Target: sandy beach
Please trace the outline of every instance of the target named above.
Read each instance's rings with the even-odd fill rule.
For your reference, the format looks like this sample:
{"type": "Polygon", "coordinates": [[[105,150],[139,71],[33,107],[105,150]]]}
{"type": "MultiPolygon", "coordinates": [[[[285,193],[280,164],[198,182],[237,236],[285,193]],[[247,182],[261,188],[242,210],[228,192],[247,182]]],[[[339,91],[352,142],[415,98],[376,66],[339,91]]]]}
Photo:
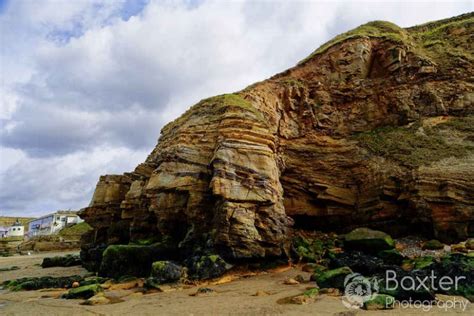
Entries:
{"type": "MultiPolygon", "coordinates": [[[[309,281],[292,285],[284,284],[287,279],[300,275],[309,280],[310,274],[302,271],[297,267],[282,267],[271,271],[255,273],[233,273],[213,282],[202,282],[196,285],[164,286],[162,292],[144,293],[136,281],[113,285],[105,291],[105,295],[114,303],[110,304],[89,306],[80,304],[84,301],[60,299],[60,295],[67,291],[63,289],[47,289],[35,291],[12,292],[4,290],[0,291],[0,315],[174,315],[357,315],[465,315],[473,315],[474,309],[470,303],[464,312],[460,309],[446,310],[434,307],[428,312],[413,308],[409,309],[396,308],[389,311],[348,310],[341,302],[341,298],[325,294],[319,296],[315,302],[302,305],[290,304],[286,302],[285,298],[298,295],[315,284],[309,281]],[[199,288],[210,288],[211,292],[195,295],[199,288]]],[[[0,269],[16,265],[21,269],[10,271],[0,272],[0,281],[28,276],[65,276],[77,274],[84,275],[88,272],[80,267],[42,269],[39,265],[43,258],[59,253],[43,253],[29,256],[17,256],[0,258],[0,269]]]]}

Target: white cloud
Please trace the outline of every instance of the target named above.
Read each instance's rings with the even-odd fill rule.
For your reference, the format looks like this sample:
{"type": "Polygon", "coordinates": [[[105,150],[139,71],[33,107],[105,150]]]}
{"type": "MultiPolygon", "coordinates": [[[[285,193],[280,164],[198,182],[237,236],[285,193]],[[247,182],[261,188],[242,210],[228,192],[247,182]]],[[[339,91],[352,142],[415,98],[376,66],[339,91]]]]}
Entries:
{"type": "Polygon", "coordinates": [[[152,1],[148,4],[130,0],[20,1],[9,1],[5,11],[0,14],[0,25],[2,38],[1,75],[0,141],[4,147],[1,151],[0,188],[4,192],[0,200],[0,212],[42,212],[60,208],[85,206],[99,174],[111,171],[120,173],[132,169],[155,145],[161,126],[200,99],[217,94],[238,90],[256,81],[264,79],[295,64],[333,36],[370,20],[383,19],[405,26],[456,15],[472,10],[473,2],[394,2],[236,1],[232,2],[216,1],[152,1]]]}

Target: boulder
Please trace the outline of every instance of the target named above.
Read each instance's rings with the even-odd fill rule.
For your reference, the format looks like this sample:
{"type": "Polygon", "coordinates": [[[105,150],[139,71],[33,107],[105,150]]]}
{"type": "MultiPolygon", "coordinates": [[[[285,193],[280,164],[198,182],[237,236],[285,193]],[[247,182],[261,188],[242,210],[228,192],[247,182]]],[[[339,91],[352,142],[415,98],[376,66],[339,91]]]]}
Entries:
{"type": "Polygon", "coordinates": [[[439,250],[444,248],[444,244],[437,240],[433,239],[428,241],[423,244],[422,249],[427,250],[439,250]]]}
{"type": "Polygon", "coordinates": [[[48,257],[44,258],[42,264],[40,265],[44,268],[53,267],[67,267],[79,265],[82,263],[79,255],[74,255],[68,254],[70,255],[62,256],[48,257]]]}
{"type": "Polygon", "coordinates": [[[97,284],[92,284],[90,285],[81,286],[79,287],[70,289],[67,293],[62,296],[62,298],[69,299],[88,299],[96,295],[100,292],[104,292],[101,286],[97,284]]]}
{"type": "Polygon", "coordinates": [[[358,251],[348,251],[343,253],[337,254],[331,261],[331,267],[348,267],[354,272],[358,272],[365,275],[371,275],[381,271],[385,271],[386,267],[383,260],[377,257],[358,251]]]}
{"type": "Polygon", "coordinates": [[[425,269],[431,266],[435,263],[434,258],[435,257],[429,256],[421,256],[423,257],[418,257],[412,260],[414,269],[425,269]]]}
{"type": "Polygon", "coordinates": [[[122,276],[127,276],[146,277],[150,275],[152,266],[152,263],[164,257],[172,257],[172,249],[169,245],[161,243],[157,243],[155,244],[146,246],[136,245],[111,245],[104,251],[99,273],[100,276],[114,278],[118,279],[122,276]]]}
{"type": "Polygon", "coordinates": [[[395,298],[389,295],[383,294],[375,294],[368,300],[364,302],[363,307],[367,310],[379,310],[392,309],[394,308],[395,298]]]}
{"type": "Polygon", "coordinates": [[[48,276],[40,277],[29,277],[12,280],[7,281],[3,282],[3,286],[8,289],[13,291],[26,290],[35,290],[47,288],[67,288],[72,287],[72,284],[76,282],[82,282],[83,279],[84,278],[78,275],[62,277],[52,277],[48,276]]]}
{"type": "Polygon", "coordinates": [[[314,279],[320,288],[331,288],[344,289],[344,281],[347,275],[354,273],[349,267],[340,267],[340,268],[324,271],[319,274],[315,275],[314,279]]]}
{"type": "Polygon", "coordinates": [[[217,278],[223,274],[232,267],[232,266],[227,263],[218,255],[205,255],[207,256],[196,257],[192,258],[191,262],[189,266],[189,273],[191,278],[198,279],[206,279],[217,278]]]}
{"type": "Polygon", "coordinates": [[[358,250],[368,253],[377,253],[383,250],[388,250],[394,248],[395,244],[391,236],[381,231],[374,230],[366,228],[357,228],[344,236],[344,248],[358,250]]]}
{"type": "Polygon", "coordinates": [[[168,261],[157,261],[152,264],[151,276],[154,284],[160,284],[176,282],[180,280],[184,275],[185,271],[182,267],[172,262],[168,261]]]}
{"type": "Polygon", "coordinates": [[[472,238],[468,239],[465,243],[465,247],[470,250],[474,250],[474,238],[472,238]]]}
{"type": "Polygon", "coordinates": [[[377,253],[377,257],[381,258],[385,264],[392,265],[400,265],[403,261],[405,257],[397,250],[395,249],[391,249],[387,250],[383,250],[377,253]]]}

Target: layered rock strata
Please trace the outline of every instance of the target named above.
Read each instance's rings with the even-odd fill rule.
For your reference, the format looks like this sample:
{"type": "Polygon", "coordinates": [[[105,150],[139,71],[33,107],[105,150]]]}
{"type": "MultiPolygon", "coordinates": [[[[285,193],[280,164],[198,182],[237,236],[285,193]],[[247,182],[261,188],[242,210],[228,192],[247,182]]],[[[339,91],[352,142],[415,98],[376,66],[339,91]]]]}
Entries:
{"type": "Polygon", "coordinates": [[[203,100],[163,128],[157,145],[145,161],[129,174],[101,176],[89,207],[80,214],[94,229],[83,241],[83,261],[95,261],[105,245],[171,238],[179,244],[177,251],[184,255],[209,247],[228,260],[282,256],[291,229],[301,228],[346,230],[363,225],[387,230],[393,233],[424,232],[446,241],[474,236],[474,84],[473,51],[474,15],[466,15],[405,29],[387,22],[372,22],[339,36],[324,45],[295,67],[236,93],[218,96],[203,100]]]}

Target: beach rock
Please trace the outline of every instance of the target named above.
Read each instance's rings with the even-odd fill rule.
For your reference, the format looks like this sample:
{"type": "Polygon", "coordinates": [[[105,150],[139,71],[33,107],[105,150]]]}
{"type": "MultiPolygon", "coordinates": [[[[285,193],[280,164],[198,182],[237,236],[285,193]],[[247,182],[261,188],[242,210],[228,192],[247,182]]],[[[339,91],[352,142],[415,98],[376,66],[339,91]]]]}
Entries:
{"type": "Polygon", "coordinates": [[[435,302],[435,292],[429,285],[427,290],[424,286],[418,287],[417,279],[424,279],[430,276],[430,272],[426,270],[416,270],[408,272],[401,270],[392,270],[393,274],[382,273],[375,276],[378,281],[378,293],[392,296],[401,301],[404,300],[417,300],[431,302],[435,302]],[[387,275],[390,279],[386,280],[387,275]],[[403,281],[404,286],[401,285],[403,281]]]}
{"type": "Polygon", "coordinates": [[[72,266],[81,265],[82,263],[79,255],[65,255],[67,256],[62,256],[48,257],[44,258],[42,264],[40,265],[44,268],[53,267],[68,267],[72,266]]]}
{"type": "Polygon", "coordinates": [[[394,308],[395,298],[389,295],[383,294],[374,294],[369,300],[365,301],[363,307],[367,310],[379,310],[392,309],[394,308]]]}
{"type": "Polygon", "coordinates": [[[124,276],[146,277],[150,275],[152,263],[164,257],[172,257],[173,248],[166,244],[158,243],[149,246],[129,245],[111,245],[104,251],[100,269],[99,271],[99,275],[104,277],[117,278],[124,276]]]}
{"type": "Polygon", "coordinates": [[[111,302],[111,300],[106,297],[103,292],[99,292],[99,293],[89,298],[85,301],[80,304],[83,305],[92,305],[90,306],[97,305],[101,305],[110,304],[111,302]]]}
{"type": "Polygon", "coordinates": [[[292,278],[289,278],[287,279],[283,282],[285,285],[295,285],[300,284],[300,282],[292,278]]]}
{"type": "Polygon", "coordinates": [[[57,277],[46,276],[42,277],[28,277],[11,280],[3,282],[3,286],[8,289],[13,291],[26,290],[35,290],[49,288],[67,288],[71,287],[73,283],[77,282],[81,283],[84,278],[78,275],[73,275],[75,276],[57,277]]]}
{"type": "Polygon", "coordinates": [[[70,289],[67,293],[62,296],[62,298],[69,299],[86,299],[90,298],[103,291],[102,287],[99,286],[101,285],[95,284],[91,284],[93,285],[88,285],[82,286],[75,288],[70,289]]]}
{"type": "Polygon", "coordinates": [[[184,274],[184,268],[172,262],[168,261],[157,261],[152,264],[151,276],[154,280],[154,283],[159,284],[167,283],[176,282],[180,280],[184,274]]]}
{"type": "Polygon", "coordinates": [[[383,232],[366,228],[357,228],[344,236],[344,245],[347,249],[351,249],[358,250],[368,253],[376,253],[383,250],[388,250],[394,248],[395,244],[391,236],[383,232]]]}
{"type": "Polygon", "coordinates": [[[474,302],[474,257],[462,254],[453,253],[444,257],[438,262],[430,266],[428,270],[433,271],[436,276],[438,276],[438,283],[440,278],[445,276],[454,281],[458,278],[457,286],[452,286],[447,290],[443,290],[439,283],[437,284],[437,288],[441,289],[440,293],[463,296],[472,302],[474,302]]]}
{"type": "Polygon", "coordinates": [[[421,256],[423,257],[418,257],[412,260],[414,267],[414,269],[425,269],[431,266],[435,263],[434,258],[433,256],[421,256]]]}
{"type": "MultiPolygon", "coordinates": [[[[90,205],[81,211],[81,217],[94,228],[82,249],[84,265],[93,269],[100,267],[100,254],[93,250],[99,245],[126,244],[145,239],[170,237],[177,243],[174,252],[183,259],[214,252],[227,261],[247,261],[291,255],[290,246],[291,230],[336,230],[344,233],[354,228],[367,226],[396,235],[411,233],[431,235],[442,242],[466,240],[474,234],[474,171],[472,142],[473,132],[474,97],[471,79],[474,74],[472,59],[472,12],[462,16],[404,29],[389,22],[374,21],[339,36],[321,47],[296,66],[237,92],[208,98],[199,102],[174,121],[164,126],[156,146],[143,163],[130,172],[100,177],[90,205]],[[449,31],[455,27],[467,30],[453,35],[449,31]]],[[[392,240],[379,234],[370,244],[366,239],[359,250],[377,252],[393,248],[392,240]]],[[[303,260],[314,260],[314,253],[302,251],[303,260]]],[[[173,260],[164,256],[155,260],[173,260]]]]}
{"type": "Polygon", "coordinates": [[[392,265],[400,265],[403,261],[405,258],[398,250],[394,249],[389,249],[391,250],[384,250],[377,253],[377,257],[381,258],[385,264],[392,265]]]}
{"type": "Polygon", "coordinates": [[[470,250],[474,250],[474,238],[472,238],[468,239],[465,243],[465,247],[470,250]]]}
{"type": "Polygon", "coordinates": [[[315,279],[317,284],[320,288],[331,288],[344,289],[344,280],[346,276],[354,272],[348,267],[342,267],[340,268],[325,271],[317,275],[315,275],[315,279]]]}
{"type": "Polygon", "coordinates": [[[361,273],[365,275],[371,275],[381,271],[384,271],[386,267],[383,260],[377,257],[370,255],[364,253],[359,251],[350,251],[335,255],[331,262],[331,267],[349,267],[353,272],[357,272],[361,273]]]}
{"type": "Polygon", "coordinates": [[[192,259],[189,268],[189,273],[191,278],[198,279],[207,279],[216,278],[220,276],[232,267],[219,256],[217,255],[208,255],[206,256],[196,257],[192,259]]]}
{"type": "Polygon", "coordinates": [[[308,263],[302,266],[302,271],[307,272],[314,273],[318,274],[328,269],[326,266],[320,264],[312,263],[308,263]]]}
{"type": "Polygon", "coordinates": [[[444,244],[437,240],[429,240],[423,244],[422,249],[427,250],[439,250],[444,248],[444,244]]]}

